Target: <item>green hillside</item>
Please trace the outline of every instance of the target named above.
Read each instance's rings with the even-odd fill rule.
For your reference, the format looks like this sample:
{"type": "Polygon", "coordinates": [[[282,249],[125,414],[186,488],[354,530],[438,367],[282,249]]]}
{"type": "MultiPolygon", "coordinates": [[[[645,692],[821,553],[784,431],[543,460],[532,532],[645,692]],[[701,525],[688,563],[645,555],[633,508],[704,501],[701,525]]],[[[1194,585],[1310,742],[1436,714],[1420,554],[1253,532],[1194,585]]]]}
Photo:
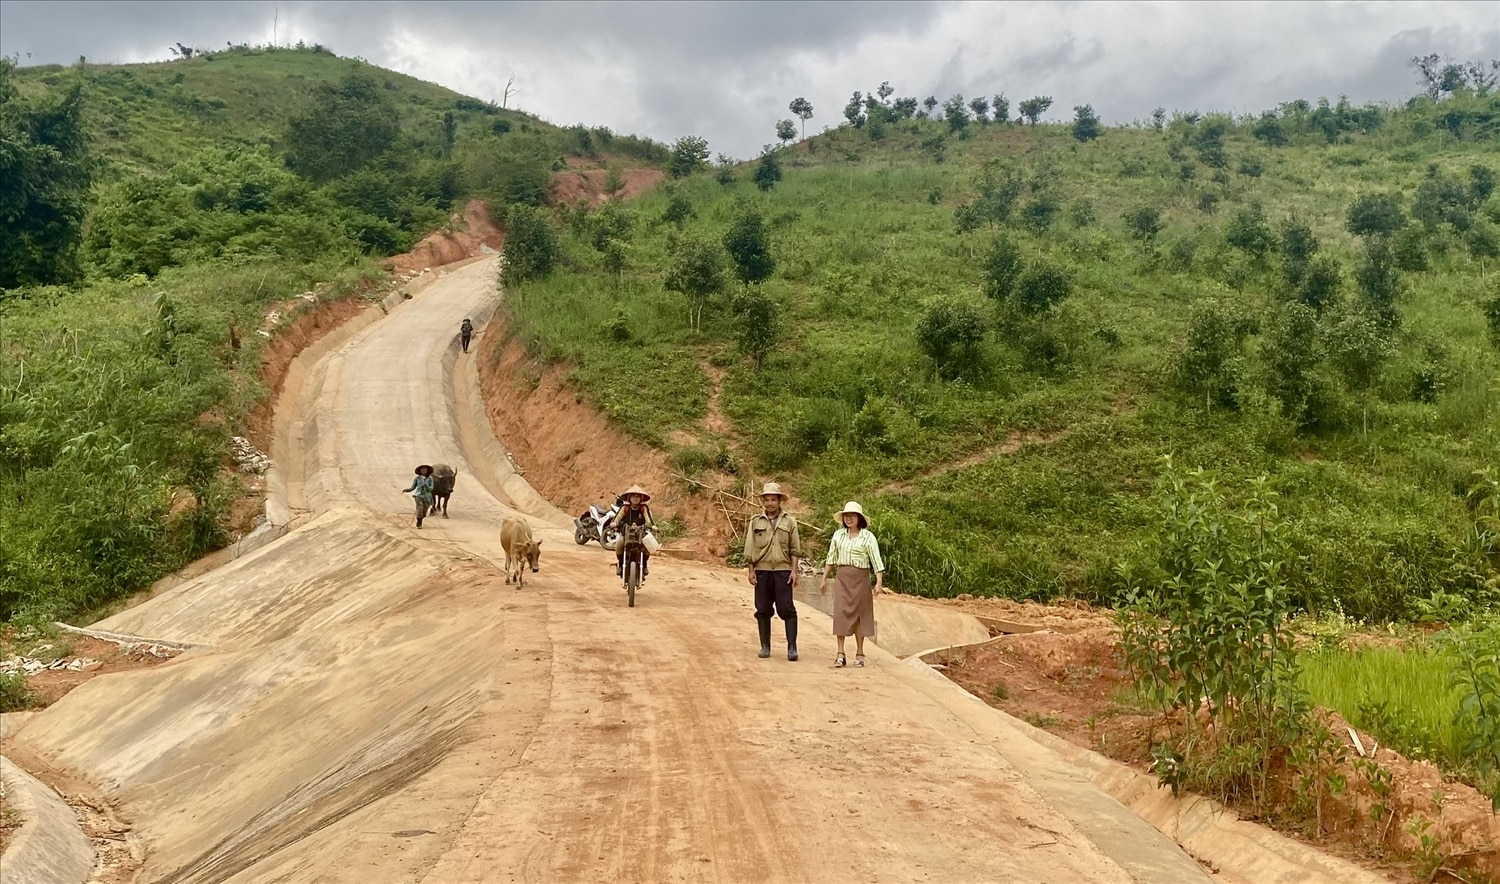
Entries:
{"type": "Polygon", "coordinates": [[[1295,101],[1259,117],[1179,115],[1157,127],[1109,128],[1085,142],[1068,126],[913,118],[915,103],[868,102],[851,124],[738,167],[699,171],[634,204],[560,218],[562,265],[510,287],[510,310],[539,357],[566,360],[595,402],[636,434],[665,448],[672,430],[694,432],[703,445],[672,450],[688,476],[720,469],[789,482],[822,518],[852,496],[871,508],[898,588],[927,595],[985,594],[1114,602],[1128,592],[1161,526],[1150,494],[1169,454],[1177,469],[1209,468],[1233,501],[1265,474],[1293,528],[1297,604],[1371,619],[1452,618],[1498,599],[1496,527],[1478,521],[1480,470],[1500,465],[1500,291],[1496,286],[1500,97],[1465,93],[1395,109],[1295,101]],[[718,440],[701,428],[712,374],[720,370],[731,435],[718,440]],[[763,232],[775,270],[761,283],[755,246],[763,232]],[[700,331],[693,328],[688,292],[706,292],[700,331]]]}
{"type": "Polygon", "coordinates": [[[236,48],[160,64],[18,68],[0,61],[0,492],[0,620],[83,615],[224,543],[230,502],[242,492],[228,473],[229,436],[242,431],[243,416],[267,394],[259,380],[260,327],[268,306],[318,286],[326,299],[367,292],[383,277],[375,259],[402,251],[449,219],[467,197],[486,197],[500,217],[513,205],[539,205],[547,198],[550,175],[575,154],[648,166],[666,161],[665,146],[598,128],[562,128],[322,49],[236,48]]]}

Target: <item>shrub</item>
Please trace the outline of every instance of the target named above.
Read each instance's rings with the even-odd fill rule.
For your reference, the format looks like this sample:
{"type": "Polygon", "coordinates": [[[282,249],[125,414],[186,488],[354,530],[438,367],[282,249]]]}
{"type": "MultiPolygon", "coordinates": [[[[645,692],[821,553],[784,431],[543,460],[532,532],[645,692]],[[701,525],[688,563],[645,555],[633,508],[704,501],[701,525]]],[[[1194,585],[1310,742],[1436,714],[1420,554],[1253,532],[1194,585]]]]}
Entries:
{"type": "Polygon", "coordinates": [[[1037,314],[1051,310],[1072,292],[1072,278],[1068,272],[1057,266],[1044,261],[1036,261],[1027,267],[1016,282],[1016,300],[1022,311],[1028,314],[1037,314]]]}
{"type": "Polygon", "coordinates": [[[1175,791],[1188,785],[1224,800],[1239,799],[1258,807],[1270,796],[1268,760],[1297,741],[1304,726],[1307,702],[1298,681],[1293,640],[1286,621],[1292,605],[1284,574],[1292,555],[1275,497],[1262,478],[1251,484],[1243,507],[1232,509],[1214,480],[1199,470],[1181,471],[1168,458],[1155,495],[1159,536],[1141,558],[1121,563],[1130,588],[1118,618],[1125,661],[1145,696],[1177,714],[1169,719],[1169,739],[1152,750],[1158,777],[1175,791]]]}
{"type": "Polygon", "coordinates": [[[917,342],[922,351],[931,359],[938,374],[947,379],[976,376],[982,373],[983,367],[980,346],[985,334],[985,322],[980,312],[973,305],[951,299],[940,299],[929,304],[923,313],[916,328],[917,342]]]}

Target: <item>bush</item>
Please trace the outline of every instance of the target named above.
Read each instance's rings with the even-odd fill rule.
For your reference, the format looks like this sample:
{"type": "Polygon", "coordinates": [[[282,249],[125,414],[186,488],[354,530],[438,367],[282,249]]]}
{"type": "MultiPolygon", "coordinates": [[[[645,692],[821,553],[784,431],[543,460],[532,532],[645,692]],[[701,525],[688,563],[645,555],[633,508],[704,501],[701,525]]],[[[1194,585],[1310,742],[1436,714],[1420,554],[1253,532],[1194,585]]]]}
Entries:
{"type": "Polygon", "coordinates": [[[1153,748],[1158,778],[1176,792],[1186,785],[1224,800],[1238,799],[1258,808],[1271,796],[1267,761],[1295,743],[1303,730],[1308,703],[1298,681],[1293,640],[1286,623],[1292,604],[1284,573],[1293,557],[1275,497],[1262,479],[1252,485],[1242,508],[1232,509],[1216,483],[1202,471],[1179,471],[1169,460],[1155,492],[1159,538],[1139,557],[1121,563],[1130,588],[1119,617],[1122,652],[1142,694],[1178,715],[1169,718],[1169,740],[1153,748]]]}
{"type": "Polygon", "coordinates": [[[1016,282],[1016,300],[1021,310],[1028,314],[1037,314],[1052,310],[1070,294],[1072,289],[1072,278],[1068,272],[1057,266],[1044,261],[1036,261],[1027,267],[1016,282]]]}
{"type": "Polygon", "coordinates": [[[984,373],[980,346],[985,334],[985,323],[981,312],[970,304],[950,299],[942,299],[930,303],[924,311],[916,329],[917,341],[920,348],[933,362],[938,374],[945,379],[972,378],[984,373]]]}
{"type": "Polygon", "coordinates": [[[24,673],[18,672],[0,673],[0,713],[19,711],[29,708],[35,701],[35,697],[29,689],[27,685],[24,673]]]}
{"type": "Polygon", "coordinates": [[[502,265],[502,282],[508,286],[517,286],[526,281],[543,277],[551,272],[560,255],[560,245],[557,234],[545,210],[523,205],[511,206],[506,215],[507,234],[502,265]]]}

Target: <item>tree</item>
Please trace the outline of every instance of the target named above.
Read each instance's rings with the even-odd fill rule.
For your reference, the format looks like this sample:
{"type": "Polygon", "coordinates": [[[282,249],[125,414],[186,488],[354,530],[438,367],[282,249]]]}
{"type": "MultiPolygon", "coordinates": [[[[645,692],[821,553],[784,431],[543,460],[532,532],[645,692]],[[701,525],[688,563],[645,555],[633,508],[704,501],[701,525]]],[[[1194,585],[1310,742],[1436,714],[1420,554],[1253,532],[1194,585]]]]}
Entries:
{"type": "Polygon", "coordinates": [[[1072,277],[1062,268],[1045,261],[1038,260],[1031,263],[1016,282],[1016,297],[1018,305],[1024,313],[1033,315],[1049,311],[1068,296],[1072,289],[1072,277]]]}
{"type": "Polygon", "coordinates": [[[664,209],[662,217],[664,221],[681,227],[687,220],[695,215],[696,211],[691,202],[686,195],[680,192],[670,191],[667,205],[664,209]]]}
{"type": "Polygon", "coordinates": [[[1391,239],[1395,265],[1398,270],[1409,272],[1423,272],[1430,268],[1429,256],[1420,228],[1408,227],[1397,232],[1391,239]]]}
{"type": "Polygon", "coordinates": [[[1123,217],[1133,239],[1147,243],[1154,242],[1157,236],[1165,225],[1161,218],[1160,210],[1151,206],[1141,206],[1133,210],[1125,213],[1123,217]]]}
{"type": "Polygon", "coordinates": [[[444,112],[442,119],[443,135],[443,156],[451,157],[456,138],[456,122],[454,113],[450,110],[444,112]]]}
{"type": "Polygon", "coordinates": [[[66,282],[78,273],[77,255],[92,184],[92,167],[84,125],[82,87],[75,83],[56,98],[22,99],[12,83],[13,60],[0,56],[0,223],[0,289],[66,282]]]}
{"type": "Polygon", "coordinates": [[[1009,122],[1010,112],[1010,102],[1003,92],[994,96],[991,100],[991,104],[993,111],[993,118],[996,123],[1004,124],[1009,122]]]}
{"type": "Polygon", "coordinates": [[[939,103],[935,96],[929,95],[927,98],[923,99],[922,104],[924,111],[924,115],[930,117],[939,103]]]}
{"type": "Polygon", "coordinates": [[[983,269],[984,277],[984,292],[989,298],[1002,303],[1010,297],[1023,271],[1024,264],[1020,248],[1007,236],[997,236],[985,260],[983,269]]]}
{"type": "Polygon", "coordinates": [[[1311,260],[1295,290],[1296,300],[1320,313],[1336,302],[1343,280],[1342,268],[1337,259],[1330,256],[1322,256],[1311,260]]]}
{"type": "Polygon", "coordinates": [[[695,332],[701,330],[702,312],[709,299],[725,287],[724,253],[718,242],[699,236],[689,236],[678,239],[670,248],[671,262],[664,284],[666,290],[682,294],[689,299],[690,325],[695,332]]]}
{"type": "Polygon", "coordinates": [[[1275,249],[1276,243],[1274,236],[1265,218],[1263,209],[1259,203],[1252,203],[1250,206],[1240,209],[1231,220],[1225,232],[1225,239],[1230,245],[1243,251],[1258,262],[1264,261],[1269,254],[1275,249]]]}
{"type": "Polygon", "coordinates": [[[797,125],[791,119],[785,119],[778,122],[776,128],[776,134],[779,141],[784,145],[797,137],[797,125]]]}
{"type": "Polygon", "coordinates": [[[892,106],[892,112],[897,120],[910,119],[917,115],[918,102],[915,97],[903,97],[895,100],[892,106]]]}
{"type": "Polygon", "coordinates": [[[763,368],[766,355],[779,340],[781,335],[780,309],[778,304],[758,288],[738,295],[733,302],[735,337],[740,352],[751,357],[757,369],[763,368]]]}
{"type": "Polygon", "coordinates": [[[668,170],[672,178],[684,178],[705,165],[710,154],[707,139],[695,136],[682,136],[674,142],[668,165],[668,170]]]}
{"type": "Polygon", "coordinates": [[[1165,108],[1158,106],[1151,111],[1151,126],[1155,131],[1160,132],[1164,129],[1166,114],[1165,108]]]}
{"type": "Polygon", "coordinates": [[[1289,291],[1295,291],[1299,289],[1309,270],[1313,258],[1318,251],[1319,244],[1311,228],[1303,219],[1291,218],[1284,222],[1281,229],[1282,274],[1289,291]]]}
{"type": "Polygon", "coordinates": [[[1177,360],[1176,379],[1178,386],[1185,391],[1201,395],[1206,409],[1211,409],[1214,404],[1231,405],[1235,402],[1242,347],[1248,330],[1246,322],[1228,305],[1216,302],[1204,302],[1194,306],[1190,315],[1187,339],[1177,360]]]}
{"type": "Polygon", "coordinates": [[[399,116],[374,76],[362,70],[353,70],[336,84],[321,83],[314,87],[312,106],[291,119],[288,131],[287,165],[299,174],[320,183],[338,178],[365,166],[383,154],[394,144],[399,132],[399,116]]]}
{"type": "Polygon", "coordinates": [[[1258,139],[1273,147],[1285,146],[1289,140],[1282,122],[1274,111],[1264,111],[1252,128],[1252,134],[1258,139]]]}
{"type": "Polygon", "coordinates": [[[625,188],[625,180],[619,166],[611,165],[608,169],[603,187],[605,194],[612,199],[616,198],[621,191],[625,188]]]}
{"type": "Polygon", "coordinates": [[[1318,361],[1316,346],[1317,328],[1316,314],[1302,303],[1288,302],[1278,306],[1267,320],[1259,347],[1261,360],[1264,367],[1266,392],[1279,401],[1283,415],[1300,422],[1305,418],[1308,400],[1313,390],[1313,372],[1318,361]]]}
{"type": "Polygon", "coordinates": [[[877,93],[880,101],[884,104],[895,91],[888,81],[883,81],[877,89],[877,93]]]}
{"type": "Polygon", "coordinates": [[[977,308],[965,302],[945,298],[931,302],[926,306],[916,329],[919,348],[932,360],[939,376],[949,380],[978,374],[982,368],[980,349],[986,330],[983,316],[977,308]]]}
{"type": "Polygon", "coordinates": [[[855,90],[850,100],[845,106],[844,115],[849,124],[855,128],[861,128],[865,123],[863,96],[861,91],[855,90]]]}
{"type": "Polygon", "coordinates": [[[1402,284],[1396,263],[1395,252],[1389,237],[1380,236],[1366,237],[1364,255],[1356,270],[1355,276],[1365,305],[1383,329],[1391,330],[1400,326],[1401,318],[1396,303],[1402,292],[1402,284]]]}
{"type": "Polygon", "coordinates": [[[801,120],[802,137],[805,138],[805,125],[806,121],[812,118],[814,114],[813,107],[807,99],[802,97],[798,97],[791,102],[788,109],[801,120]]]}
{"type": "Polygon", "coordinates": [[[1053,99],[1047,96],[1037,96],[1020,102],[1018,109],[1020,116],[1026,119],[1030,125],[1035,126],[1041,117],[1051,106],[1053,99]]]}
{"type": "Polygon", "coordinates": [[[973,99],[968,102],[968,107],[973,113],[975,120],[981,124],[988,123],[989,102],[989,98],[981,96],[973,99]]]}
{"type": "Polygon", "coordinates": [[[1323,334],[1323,348],[1329,362],[1340,375],[1347,389],[1361,400],[1362,430],[1367,435],[1370,394],[1379,379],[1382,368],[1394,353],[1394,348],[1378,319],[1367,310],[1357,306],[1351,306],[1338,312],[1327,325],[1323,334]]]}
{"type": "Polygon", "coordinates": [[[1496,186],[1496,175],[1494,170],[1487,166],[1480,164],[1474,164],[1469,167],[1468,197],[1471,204],[1476,207],[1486,202],[1494,191],[1496,186]]]}
{"type": "Polygon", "coordinates": [[[762,154],[753,177],[757,187],[762,191],[769,191],[783,179],[783,173],[779,160],[774,152],[768,150],[762,154]]]}
{"type": "Polygon", "coordinates": [[[1013,168],[1001,167],[996,160],[984,165],[975,182],[978,195],[972,202],[962,204],[955,209],[955,225],[959,233],[969,232],[987,224],[991,226],[1004,223],[1009,219],[1016,201],[1024,190],[1025,184],[1019,173],[1013,168]]]}
{"type": "Polygon", "coordinates": [[[502,267],[502,281],[507,286],[517,286],[529,280],[543,277],[551,272],[560,253],[558,238],[545,210],[525,205],[511,205],[507,210],[505,222],[506,234],[502,267]]]}
{"type": "Polygon", "coordinates": [[[1406,225],[1407,219],[1402,209],[1402,199],[1399,192],[1382,194],[1370,193],[1360,195],[1350,207],[1347,214],[1346,227],[1350,233],[1359,236],[1384,236],[1392,234],[1406,225]]]}
{"type": "Polygon", "coordinates": [[[734,265],[736,275],[747,287],[764,282],[774,272],[775,262],[770,251],[769,235],[761,215],[753,211],[744,211],[733,222],[723,238],[724,247],[734,265]]]}
{"type": "Polygon", "coordinates": [[[1097,138],[1101,132],[1100,120],[1091,105],[1075,106],[1075,119],[1072,131],[1074,136],[1078,141],[1086,143],[1097,138]]]}
{"type": "Polygon", "coordinates": [[[735,184],[736,178],[733,168],[735,164],[733,159],[722,153],[717,155],[715,166],[717,170],[715,176],[716,180],[720,185],[727,186],[735,184]]]}
{"type": "Polygon", "coordinates": [[[944,117],[948,124],[950,132],[958,132],[964,129],[969,121],[968,113],[962,94],[954,94],[944,105],[944,117]]]}

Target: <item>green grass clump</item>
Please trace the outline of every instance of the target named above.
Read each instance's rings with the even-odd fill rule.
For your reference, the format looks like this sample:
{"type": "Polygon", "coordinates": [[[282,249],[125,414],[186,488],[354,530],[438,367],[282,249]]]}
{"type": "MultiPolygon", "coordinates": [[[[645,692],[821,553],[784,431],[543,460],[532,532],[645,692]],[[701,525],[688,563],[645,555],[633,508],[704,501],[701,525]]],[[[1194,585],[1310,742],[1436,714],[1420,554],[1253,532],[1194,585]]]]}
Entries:
{"type": "Polygon", "coordinates": [[[1299,659],[1301,682],[1315,704],[1335,710],[1354,726],[1409,757],[1433,761],[1448,770],[1461,770],[1469,760],[1463,750],[1463,733],[1455,723],[1462,692],[1449,685],[1450,661],[1429,642],[1421,641],[1401,646],[1367,645],[1353,650],[1341,649],[1301,655],[1299,659]]]}

